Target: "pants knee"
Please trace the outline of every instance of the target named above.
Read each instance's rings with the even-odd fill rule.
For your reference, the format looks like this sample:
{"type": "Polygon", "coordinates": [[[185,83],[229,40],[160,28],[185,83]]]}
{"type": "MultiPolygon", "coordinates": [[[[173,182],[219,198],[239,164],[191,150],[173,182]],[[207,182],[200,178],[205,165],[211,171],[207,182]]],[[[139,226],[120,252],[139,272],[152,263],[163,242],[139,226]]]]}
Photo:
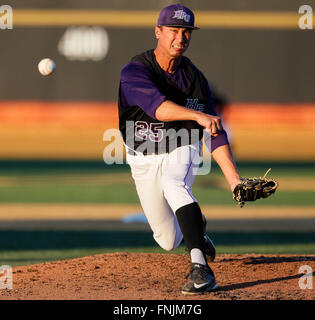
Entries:
{"type": "Polygon", "coordinates": [[[165,235],[155,235],[153,236],[155,240],[159,245],[161,248],[167,251],[169,251],[173,250],[178,247],[181,243],[183,239],[182,233],[181,232],[174,235],[169,236],[165,235]]]}

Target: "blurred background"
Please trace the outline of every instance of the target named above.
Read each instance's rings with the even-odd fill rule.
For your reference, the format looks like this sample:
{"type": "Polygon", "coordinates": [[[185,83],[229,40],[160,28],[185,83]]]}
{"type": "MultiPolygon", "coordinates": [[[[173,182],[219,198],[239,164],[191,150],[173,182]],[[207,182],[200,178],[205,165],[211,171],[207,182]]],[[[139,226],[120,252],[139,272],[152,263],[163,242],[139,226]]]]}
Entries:
{"type": "Polygon", "coordinates": [[[154,27],[161,8],[174,3],[180,3],[189,7],[195,12],[196,25],[202,28],[193,33],[191,44],[186,54],[208,79],[215,96],[216,106],[224,121],[241,175],[246,176],[261,176],[271,167],[270,175],[280,182],[279,192],[267,200],[247,205],[242,209],[237,208],[219,168],[213,162],[210,175],[197,177],[194,192],[209,220],[208,230],[217,244],[219,253],[259,252],[264,253],[315,253],[315,79],[315,30],[299,28],[299,7],[306,4],[315,9],[315,1],[267,1],[251,0],[137,1],[30,0],[26,2],[5,1],[13,10],[13,29],[0,30],[1,55],[0,64],[0,225],[0,264],[24,264],[117,250],[159,251],[141,211],[128,165],[109,165],[104,162],[103,151],[110,142],[116,142],[119,158],[124,159],[119,133],[110,141],[103,141],[104,132],[109,129],[118,129],[117,99],[120,71],[133,55],[155,47],[154,27]],[[58,67],[52,75],[44,77],[37,70],[38,61],[47,57],[53,59],[58,67]]]}

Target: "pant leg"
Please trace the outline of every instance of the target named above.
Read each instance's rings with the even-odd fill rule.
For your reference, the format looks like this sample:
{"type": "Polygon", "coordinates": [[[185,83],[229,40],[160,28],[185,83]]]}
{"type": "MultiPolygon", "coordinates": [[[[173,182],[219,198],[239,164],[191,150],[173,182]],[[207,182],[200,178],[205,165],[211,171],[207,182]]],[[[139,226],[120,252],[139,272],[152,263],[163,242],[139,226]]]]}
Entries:
{"type": "Polygon", "coordinates": [[[191,257],[196,262],[204,264],[206,263],[203,230],[202,214],[196,198],[193,196],[191,188],[197,173],[200,160],[199,145],[187,145],[179,148],[170,153],[169,157],[163,166],[162,182],[164,195],[173,211],[175,212],[189,253],[191,253],[191,249],[197,249],[198,257],[191,257]]]}
{"type": "Polygon", "coordinates": [[[194,145],[189,145],[178,148],[173,151],[163,160],[162,185],[164,196],[174,213],[175,212],[182,207],[197,201],[192,192],[192,185],[195,179],[200,162],[199,143],[194,145]]]}
{"type": "Polygon", "coordinates": [[[165,198],[162,190],[161,179],[161,161],[164,155],[136,156],[127,155],[127,161],[131,168],[132,176],[135,182],[136,188],[143,211],[153,232],[153,236],[156,242],[165,250],[171,250],[177,247],[182,242],[183,236],[176,217],[165,198]]]}

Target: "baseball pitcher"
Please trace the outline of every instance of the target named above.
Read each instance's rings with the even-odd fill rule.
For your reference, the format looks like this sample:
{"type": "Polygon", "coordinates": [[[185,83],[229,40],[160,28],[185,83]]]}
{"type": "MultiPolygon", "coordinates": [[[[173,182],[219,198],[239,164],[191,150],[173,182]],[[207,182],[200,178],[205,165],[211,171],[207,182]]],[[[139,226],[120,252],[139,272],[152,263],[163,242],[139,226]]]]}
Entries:
{"type": "Polygon", "coordinates": [[[225,176],[232,192],[238,187],[238,201],[240,201],[240,186],[244,185],[233,160],[226,133],[222,127],[220,119],[214,110],[211,91],[207,79],[189,59],[183,55],[189,46],[193,30],[199,29],[194,24],[194,13],[188,8],[179,4],[165,7],[160,13],[155,30],[157,42],[156,48],[133,57],[129,63],[123,67],[121,74],[118,105],[119,109],[119,126],[125,144],[127,159],[142,207],[157,243],[165,250],[173,250],[184,240],[190,255],[191,263],[188,282],[182,288],[182,294],[199,294],[217,289],[217,282],[208,261],[214,261],[216,252],[213,242],[206,234],[206,219],[201,211],[197,200],[192,193],[192,186],[199,166],[202,137],[225,176]]]}

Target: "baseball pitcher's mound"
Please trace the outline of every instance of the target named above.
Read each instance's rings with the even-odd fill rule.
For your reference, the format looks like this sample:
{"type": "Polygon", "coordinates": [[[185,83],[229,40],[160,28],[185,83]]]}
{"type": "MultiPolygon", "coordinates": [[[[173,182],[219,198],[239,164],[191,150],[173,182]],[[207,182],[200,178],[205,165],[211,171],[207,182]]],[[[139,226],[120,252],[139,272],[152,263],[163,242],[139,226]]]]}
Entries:
{"type": "Polygon", "coordinates": [[[150,299],[154,300],[173,299],[289,299],[295,300],[300,299],[315,300],[315,255],[226,255],[218,255],[215,262],[210,265],[215,272],[219,288],[215,292],[194,296],[185,296],[181,294],[181,289],[185,282],[185,276],[189,270],[189,260],[188,255],[143,253],[114,253],[94,255],[87,257],[13,268],[13,289],[0,289],[0,299],[103,299],[107,300],[140,299],[150,299]]]}

